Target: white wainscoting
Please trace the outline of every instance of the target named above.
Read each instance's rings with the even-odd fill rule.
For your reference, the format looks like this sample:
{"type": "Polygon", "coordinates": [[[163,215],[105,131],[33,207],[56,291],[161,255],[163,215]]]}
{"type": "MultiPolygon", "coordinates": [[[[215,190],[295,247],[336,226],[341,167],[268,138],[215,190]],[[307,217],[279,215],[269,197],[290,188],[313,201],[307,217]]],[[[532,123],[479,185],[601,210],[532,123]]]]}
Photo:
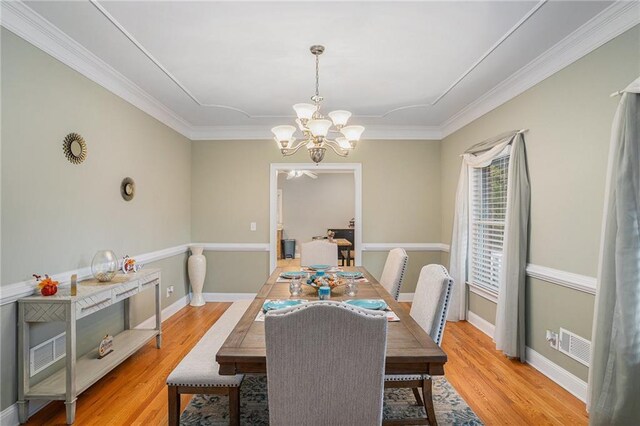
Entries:
{"type": "MultiPolygon", "coordinates": [[[[203,246],[205,251],[242,252],[269,252],[269,243],[219,243],[203,242],[197,243],[184,244],[134,256],[140,263],[148,263],[160,260],[180,254],[188,252],[190,246],[203,246]]],[[[528,263],[526,270],[528,276],[548,282],[591,294],[595,294],[596,284],[596,278],[528,263]]],[[[388,251],[398,246],[408,251],[433,251],[448,252],[450,247],[443,243],[362,243],[362,250],[371,252],[382,251],[388,251]]],[[[12,303],[21,298],[32,294],[36,285],[35,280],[31,279],[0,287],[0,305],[12,303]]],[[[87,267],[55,274],[51,278],[60,282],[62,286],[68,285],[72,274],[77,274],[79,280],[91,277],[91,268],[87,267]]]]}
{"type": "MultiPolygon", "coordinates": [[[[525,359],[528,364],[555,382],[580,400],[586,403],[587,393],[587,383],[563,368],[548,359],[531,348],[526,346],[525,359]]],[[[468,322],[493,339],[495,328],[494,324],[490,323],[469,310],[466,317],[468,322]]]]}

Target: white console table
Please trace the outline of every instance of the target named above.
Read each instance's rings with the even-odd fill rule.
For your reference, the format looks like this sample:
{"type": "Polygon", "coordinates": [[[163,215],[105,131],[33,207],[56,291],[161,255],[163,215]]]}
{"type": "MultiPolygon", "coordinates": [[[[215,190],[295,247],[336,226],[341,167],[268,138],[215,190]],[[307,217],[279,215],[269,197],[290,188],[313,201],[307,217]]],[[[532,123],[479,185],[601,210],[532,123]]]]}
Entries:
{"type": "Polygon", "coordinates": [[[67,425],[74,422],[77,396],[155,337],[157,349],[161,347],[160,269],[146,269],[136,273],[119,274],[109,283],[98,283],[94,280],[80,281],[77,286],[77,295],[71,296],[69,287],[59,289],[55,296],[34,295],[18,300],[18,402],[20,423],[26,423],[29,415],[29,400],[65,400],[67,425]],[[29,339],[29,324],[42,322],[66,322],[66,352],[65,367],[59,370],[37,384],[30,386],[29,339]],[[97,348],[78,358],[76,352],[76,321],[124,300],[124,331],[114,336],[113,343],[113,352],[101,359],[98,358],[97,348]],[[155,317],[156,321],[154,329],[131,329],[129,318],[130,313],[129,298],[151,288],[155,288],[155,317]]]}

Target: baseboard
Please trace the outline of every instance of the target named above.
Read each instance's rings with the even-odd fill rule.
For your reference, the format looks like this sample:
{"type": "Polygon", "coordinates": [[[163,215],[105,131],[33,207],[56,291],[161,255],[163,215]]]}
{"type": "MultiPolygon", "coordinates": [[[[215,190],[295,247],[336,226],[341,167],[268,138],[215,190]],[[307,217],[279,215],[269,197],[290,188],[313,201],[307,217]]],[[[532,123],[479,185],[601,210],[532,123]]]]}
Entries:
{"type": "MultiPolygon", "coordinates": [[[[17,403],[15,403],[8,407],[0,413],[0,425],[5,426],[17,426],[20,424],[19,420],[18,411],[18,407],[17,403]]],[[[50,402],[45,400],[30,400],[29,403],[29,416],[34,415],[50,402]]]]}
{"type": "Polygon", "coordinates": [[[243,300],[252,300],[256,297],[256,293],[203,293],[204,298],[206,302],[233,302],[243,300]]]}
{"type": "Polygon", "coordinates": [[[493,324],[474,313],[468,310],[467,315],[467,321],[475,327],[493,339],[495,328],[494,324],[493,324]]]}
{"type": "MultiPolygon", "coordinates": [[[[587,391],[587,383],[529,347],[526,347],[525,359],[527,363],[582,401],[586,403],[587,391]]],[[[495,330],[495,326],[471,311],[467,312],[467,321],[482,332],[493,338],[495,330]]]]}
{"type": "MultiPolygon", "coordinates": [[[[162,310],[161,315],[161,321],[163,322],[172,316],[184,307],[188,305],[190,298],[188,294],[184,296],[162,310]]],[[[153,328],[155,327],[155,315],[154,315],[139,324],[135,327],[136,329],[153,328]]]]}
{"type": "Polygon", "coordinates": [[[582,401],[586,403],[587,395],[587,382],[586,382],[559,366],[529,347],[526,347],[526,362],[546,376],[558,384],[570,393],[582,401]]]}
{"type": "Polygon", "coordinates": [[[410,302],[413,300],[414,294],[415,293],[400,293],[398,299],[399,302],[410,302]]]}

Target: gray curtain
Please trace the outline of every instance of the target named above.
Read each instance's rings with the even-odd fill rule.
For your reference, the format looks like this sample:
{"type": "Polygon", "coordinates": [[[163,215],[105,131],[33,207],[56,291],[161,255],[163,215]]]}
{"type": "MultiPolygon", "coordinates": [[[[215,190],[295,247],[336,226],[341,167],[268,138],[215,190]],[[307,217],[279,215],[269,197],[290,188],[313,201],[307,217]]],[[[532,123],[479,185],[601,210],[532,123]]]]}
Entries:
{"type": "Polygon", "coordinates": [[[466,286],[468,275],[469,232],[468,228],[469,202],[469,168],[486,167],[506,149],[510,149],[510,157],[508,174],[507,205],[503,253],[503,265],[499,280],[498,302],[494,338],[497,348],[510,357],[524,360],[525,356],[525,275],[528,245],[528,225],[530,205],[530,192],[523,131],[509,131],[472,146],[464,155],[458,183],[454,221],[450,252],[450,272],[455,282],[448,319],[454,321],[466,319],[466,286]]]}
{"type": "Polygon", "coordinates": [[[497,349],[502,351],[509,357],[518,358],[524,363],[526,346],[525,337],[525,291],[526,269],[528,246],[528,228],[530,205],[530,189],[528,175],[524,142],[521,132],[515,136],[511,146],[508,175],[507,204],[507,211],[504,236],[503,259],[498,299],[494,337],[497,349]]]}
{"type": "Polygon", "coordinates": [[[591,360],[589,375],[589,405],[591,425],[623,425],[640,424],[640,94],[640,77],[623,92],[613,123],[607,180],[593,329],[591,360]]]}

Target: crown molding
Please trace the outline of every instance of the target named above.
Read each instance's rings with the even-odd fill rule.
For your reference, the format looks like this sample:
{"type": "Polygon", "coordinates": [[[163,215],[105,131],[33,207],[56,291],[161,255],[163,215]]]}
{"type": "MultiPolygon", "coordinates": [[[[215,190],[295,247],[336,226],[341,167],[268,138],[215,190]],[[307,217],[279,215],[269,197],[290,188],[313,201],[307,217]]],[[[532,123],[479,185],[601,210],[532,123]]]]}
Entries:
{"type": "MultiPolygon", "coordinates": [[[[270,126],[264,125],[256,125],[254,126],[193,126],[189,135],[190,140],[207,140],[216,141],[239,140],[259,140],[270,139],[270,126]]],[[[441,140],[443,136],[439,126],[398,126],[390,125],[386,126],[374,125],[367,125],[364,139],[369,140],[441,140]]]]}
{"type": "Polygon", "coordinates": [[[184,119],[92,53],[33,10],[21,1],[1,1],[0,25],[111,92],[133,105],[184,136],[189,137],[192,126],[184,119]]]}
{"type": "MultiPolygon", "coordinates": [[[[534,60],[438,126],[367,126],[366,140],[440,140],[501,105],[636,25],[640,24],[640,3],[633,1],[617,1],[534,60]]],[[[0,25],[156,119],[191,140],[242,140],[269,139],[269,126],[194,126],[92,53],[19,0],[1,2],[0,25]]]]}
{"type": "Polygon", "coordinates": [[[444,138],[510,100],[616,37],[640,23],[640,3],[633,1],[617,1],[584,24],[559,42],[489,91],[447,120],[440,127],[441,131],[444,138]]]}

